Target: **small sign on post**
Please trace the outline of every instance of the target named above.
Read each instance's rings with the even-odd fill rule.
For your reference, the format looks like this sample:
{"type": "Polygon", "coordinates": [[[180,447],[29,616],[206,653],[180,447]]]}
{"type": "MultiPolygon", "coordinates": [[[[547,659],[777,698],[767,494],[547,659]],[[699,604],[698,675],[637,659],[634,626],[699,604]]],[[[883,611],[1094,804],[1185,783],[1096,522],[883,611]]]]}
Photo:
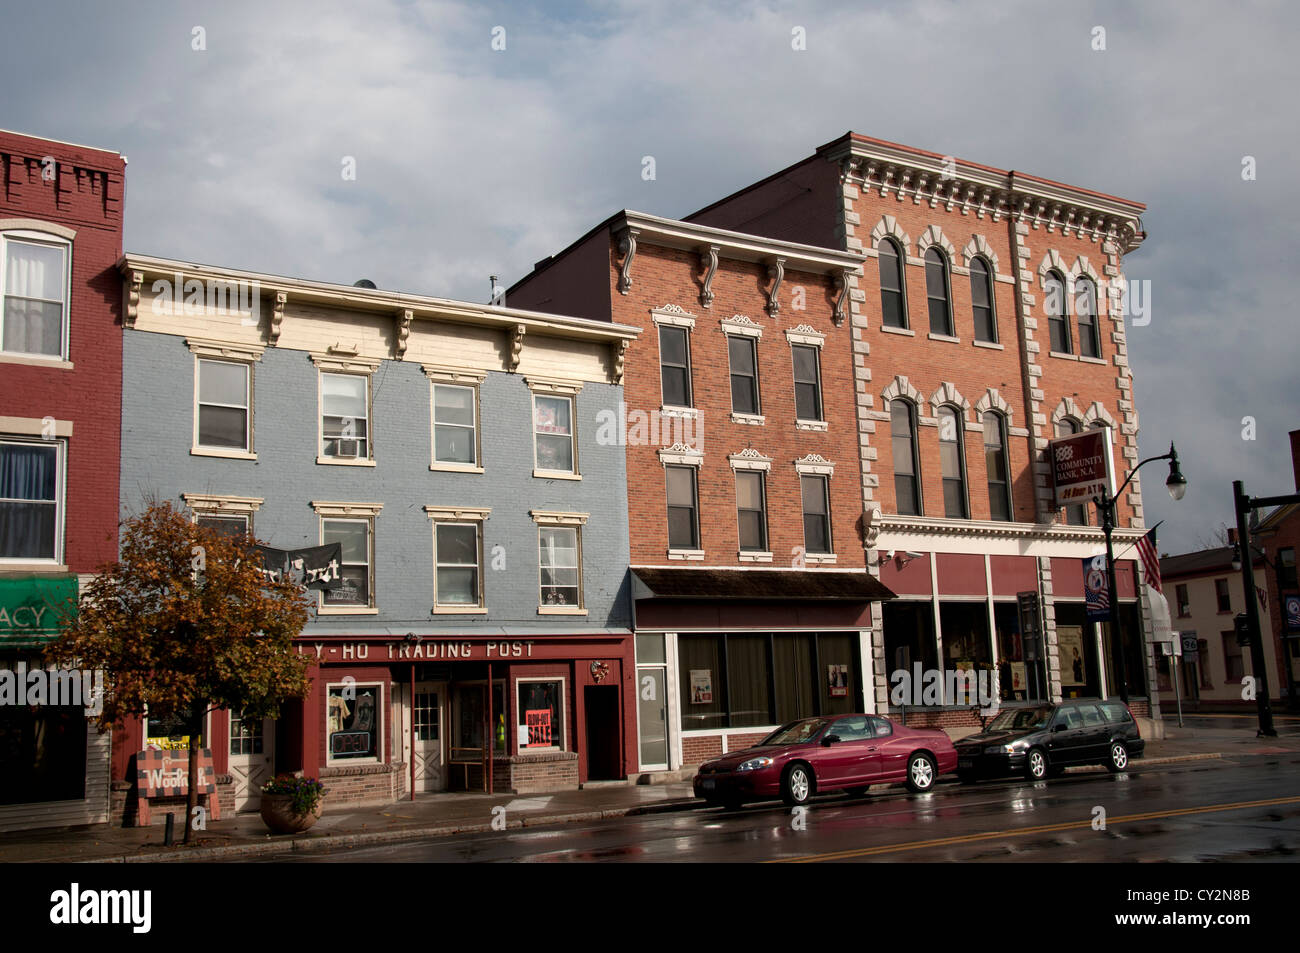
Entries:
{"type": "MultiPolygon", "coordinates": [[[[152,798],[187,796],[189,792],[188,763],[190,753],[155,749],[144,749],[136,753],[137,783],[137,826],[150,826],[151,816],[148,800],[152,798]]],[[[209,812],[212,819],[221,819],[211,749],[203,748],[198,753],[198,794],[207,797],[209,812]]]]}

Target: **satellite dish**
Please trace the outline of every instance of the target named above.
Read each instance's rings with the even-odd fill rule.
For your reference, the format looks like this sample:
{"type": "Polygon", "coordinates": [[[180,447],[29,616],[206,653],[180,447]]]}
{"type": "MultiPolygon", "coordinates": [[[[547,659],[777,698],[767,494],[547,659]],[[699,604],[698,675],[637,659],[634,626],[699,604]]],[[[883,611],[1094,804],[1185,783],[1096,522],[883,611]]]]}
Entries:
{"type": "Polygon", "coordinates": [[[368,278],[363,278],[354,282],[353,286],[356,287],[366,289],[377,290],[376,284],[368,278]]]}

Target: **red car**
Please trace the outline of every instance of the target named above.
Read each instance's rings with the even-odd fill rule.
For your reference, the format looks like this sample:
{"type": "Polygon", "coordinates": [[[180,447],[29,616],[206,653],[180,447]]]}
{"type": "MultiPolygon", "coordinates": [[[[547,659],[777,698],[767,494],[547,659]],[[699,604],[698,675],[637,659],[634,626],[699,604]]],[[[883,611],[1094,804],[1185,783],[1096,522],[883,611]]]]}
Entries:
{"type": "Polygon", "coordinates": [[[860,795],[870,784],[904,781],[913,792],[930,791],[940,775],[956,771],[957,753],[950,739],[942,730],[908,728],[876,715],[855,714],[804,719],[785,725],[753,747],[701,765],[694,779],[694,793],[712,805],[722,804],[734,809],[745,801],[782,798],[789,807],[806,803],[814,794],[843,788],[860,795]]]}

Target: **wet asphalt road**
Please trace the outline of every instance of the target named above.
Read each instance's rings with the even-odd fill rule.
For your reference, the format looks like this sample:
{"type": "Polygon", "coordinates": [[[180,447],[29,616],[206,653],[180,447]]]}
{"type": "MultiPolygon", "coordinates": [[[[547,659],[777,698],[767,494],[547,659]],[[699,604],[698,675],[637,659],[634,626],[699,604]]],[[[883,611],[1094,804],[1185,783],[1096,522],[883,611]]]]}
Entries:
{"type": "Polygon", "coordinates": [[[733,813],[710,809],[423,840],[383,846],[274,856],[265,862],[519,862],[1004,861],[1031,860],[1040,862],[1285,861],[1300,859],[1300,755],[1289,754],[1146,766],[1139,761],[1127,774],[1073,774],[1047,782],[1002,781],[966,786],[946,782],[925,796],[891,792],[858,799],[834,794],[813,801],[801,819],[777,804],[754,805],[733,813]]]}

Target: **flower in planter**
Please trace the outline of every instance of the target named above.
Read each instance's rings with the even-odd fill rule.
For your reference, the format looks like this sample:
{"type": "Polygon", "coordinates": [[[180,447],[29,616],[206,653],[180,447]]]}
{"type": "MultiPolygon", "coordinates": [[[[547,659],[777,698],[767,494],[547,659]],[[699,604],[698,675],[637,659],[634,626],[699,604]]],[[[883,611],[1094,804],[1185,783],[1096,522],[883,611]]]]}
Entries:
{"type": "Polygon", "coordinates": [[[261,790],[263,795],[280,795],[289,797],[291,808],[294,814],[308,814],[314,812],[324,793],[324,785],[316,779],[283,774],[275,777],[264,784],[261,790]]]}

